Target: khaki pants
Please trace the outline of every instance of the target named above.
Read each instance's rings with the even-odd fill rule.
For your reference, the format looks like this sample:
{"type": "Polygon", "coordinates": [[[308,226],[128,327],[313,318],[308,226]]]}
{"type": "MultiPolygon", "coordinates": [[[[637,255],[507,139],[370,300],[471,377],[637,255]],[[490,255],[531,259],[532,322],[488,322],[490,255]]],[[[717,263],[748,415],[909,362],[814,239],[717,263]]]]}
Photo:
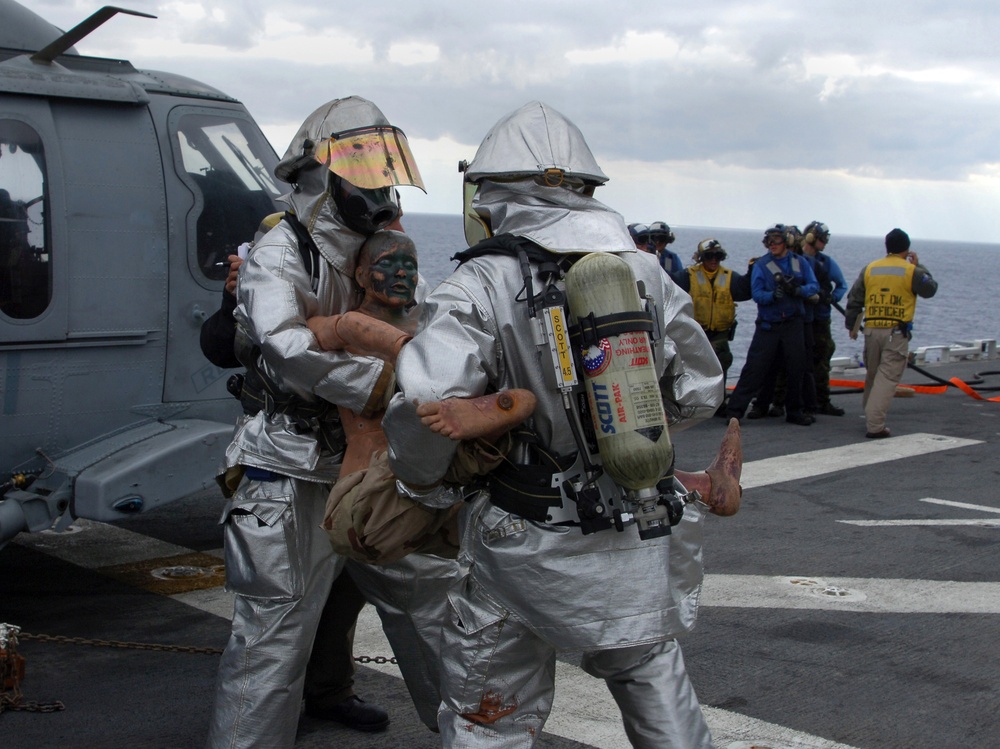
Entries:
{"type": "Polygon", "coordinates": [[[865,340],[864,356],[866,371],[866,378],[863,399],[867,431],[872,434],[882,431],[886,425],[886,416],[895,393],[897,384],[901,381],[907,362],[909,338],[896,328],[866,328],[864,332],[865,340]]]}

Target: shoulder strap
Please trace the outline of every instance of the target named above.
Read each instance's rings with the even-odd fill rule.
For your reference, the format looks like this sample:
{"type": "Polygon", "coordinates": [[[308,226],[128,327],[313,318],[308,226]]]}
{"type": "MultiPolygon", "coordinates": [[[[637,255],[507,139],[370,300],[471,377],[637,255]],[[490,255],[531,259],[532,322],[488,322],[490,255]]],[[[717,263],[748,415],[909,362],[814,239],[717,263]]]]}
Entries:
{"type": "Polygon", "coordinates": [[[290,226],[298,241],[298,248],[304,264],[309,275],[313,291],[317,290],[319,277],[320,257],[318,248],[306,228],[293,213],[286,211],[282,218],[290,226]]]}
{"type": "Polygon", "coordinates": [[[563,274],[582,254],[568,254],[554,253],[542,247],[528,239],[510,234],[499,234],[482,241],[475,245],[454,255],[451,259],[456,260],[461,264],[475,258],[493,254],[506,255],[512,257],[517,257],[522,253],[526,255],[528,260],[542,266],[553,265],[563,274]]]}

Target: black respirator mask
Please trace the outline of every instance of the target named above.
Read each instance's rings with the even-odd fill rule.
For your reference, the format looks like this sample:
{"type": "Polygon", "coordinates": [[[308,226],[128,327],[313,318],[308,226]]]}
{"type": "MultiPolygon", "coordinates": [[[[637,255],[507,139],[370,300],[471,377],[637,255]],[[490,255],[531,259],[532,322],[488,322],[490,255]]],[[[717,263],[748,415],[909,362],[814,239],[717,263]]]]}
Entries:
{"type": "Polygon", "coordinates": [[[400,207],[397,191],[391,187],[372,189],[361,189],[331,172],[330,189],[341,218],[350,229],[363,235],[369,236],[385,228],[397,220],[400,214],[400,207]]]}

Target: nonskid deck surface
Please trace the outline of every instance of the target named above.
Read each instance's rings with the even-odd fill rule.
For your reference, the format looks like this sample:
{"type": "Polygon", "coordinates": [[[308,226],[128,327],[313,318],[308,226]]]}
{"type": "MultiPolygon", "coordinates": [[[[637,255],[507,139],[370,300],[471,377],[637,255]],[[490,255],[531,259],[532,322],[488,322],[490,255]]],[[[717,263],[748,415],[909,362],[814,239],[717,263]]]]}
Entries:
{"type": "MultiPolygon", "coordinates": [[[[744,421],[745,487],[742,509],[734,518],[707,518],[705,552],[706,575],[697,630],[683,640],[686,661],[718,747],[895,747],[990,746],[999,732],[994,709],[1000,698],[1000,653],[994,642],[1000,619],[1000,572],[995,559],[1000,533],[1000,479],[995,453],[1000,433],[1000,404],[978,401],[952,387],[946,394],[896,398],[889,413],[892,439],[866,440],[859,393],[834,396],[847,413],[803,428],[776,418],[744,421]]],[[[23,535],[0,552],[0,621],[18,624],[28,633],[222,648],[227,638],[231,599],[220,589],[221,497],[209,492],[112,526],[78,521],[76,533],[23,535]]],[[[118,649],[32,641],[19,645],[27,661],[24,700],[64,702],[64,712],[5,712],[0,717],[3,747],[198,747],[204,742],[218,657],[211,654],[118,649]]],[[[357,693],[390,709],[392,722],[386,733],[370,735],[303,718],[296,747],[438,747],[439,739],[419,723],[394,664],[359,666],[357,693]]],[[[539,747],[628,747],[618,715],[602,684],[578,670],[571,653],[558,665],[556,704],[539,747]]],[[[678,467],[697,471],[709,464],[725,426],[719,419],[675,436],[678,467]]],[[[355,655],[390,655],[373,611],[366,606],[359,627],[355,655]]],[[[990,361],[936,366],[933,374],[969,380],[990,361]]],[[[928,383],[922,376],[909,370],[903,382],[928,383]]],[[[656,571],[622,570],[619,574],[647,574],[656,585],[656,571]]]]}

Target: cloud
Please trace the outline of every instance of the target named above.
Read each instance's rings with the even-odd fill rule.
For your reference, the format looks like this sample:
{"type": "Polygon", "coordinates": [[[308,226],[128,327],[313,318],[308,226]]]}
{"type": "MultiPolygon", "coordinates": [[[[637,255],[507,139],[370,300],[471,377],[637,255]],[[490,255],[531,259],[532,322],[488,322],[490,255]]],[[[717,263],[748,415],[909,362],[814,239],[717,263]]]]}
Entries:
{"type": "MultiPolygon", "coordinates": [[[[502,7],[468,3],[390,0],[370,9],[304,0],[292,12],[261,0],[222,0],[206,6],[189,2],[138,0],[131,6],[161,16],[159,20],[115,18],[78,46],[85,53],[129,58],[139,67],[170,70],[202,80],[242,100],[265,128],[300,119],[324,99],[356,93],[374,101],[414,139],[474,147],[497,118],[533,98],[545,101],[576,121],[601,157],[639,169],[639,164],[685,164],[720,175],[781,174],[800,185],[857,184],[863,193],[868,180],[902,181],[907,195],[937,187],[953,195],[952,184],[994,184],[1000,154],[1000,60],[993,49],[1000,29],[1000,6],[986,0],[886,0],[877,4],[838,0],[723,0],[699,6],[683,0],[637,0],[626,5],[589,0],[508,0],[502,7]]],[[[26,3],[67,29],[93,9],[77,0],[72,3],[26,3]]],[[[860,211],[846,190],[838,198],[860,211]]]]}

